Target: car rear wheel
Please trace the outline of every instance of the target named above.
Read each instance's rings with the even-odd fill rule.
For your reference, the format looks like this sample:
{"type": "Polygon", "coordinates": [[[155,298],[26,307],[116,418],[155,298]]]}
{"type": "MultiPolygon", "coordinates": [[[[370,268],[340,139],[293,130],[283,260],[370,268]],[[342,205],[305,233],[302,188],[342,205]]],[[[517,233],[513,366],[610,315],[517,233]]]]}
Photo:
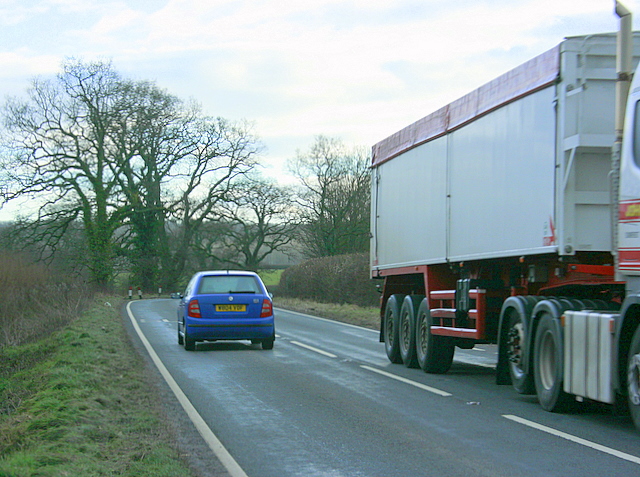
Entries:
{"type": "Polygon", "coordinates": [[[269,350],[273,349],[275,340],[275,337],[268,339],[262,341],[262,349],[265,350],[269,350]]]}
{"type": "Polygon", "coordinates": [[[184,336],[184,346],[185,350],[190,351],[194,351],[196,343],[194,339],[190,338],[188,334],[186,323],[183,322],[184,336]]]}
{"type": "Polygon", "coordinates": [[[177,331],[178,339],[178,343],[179,345],[183,345],[184,343],[183,334],[182,336],[181,330],[181,326],[179,322],[178,324],[177,331]]]}

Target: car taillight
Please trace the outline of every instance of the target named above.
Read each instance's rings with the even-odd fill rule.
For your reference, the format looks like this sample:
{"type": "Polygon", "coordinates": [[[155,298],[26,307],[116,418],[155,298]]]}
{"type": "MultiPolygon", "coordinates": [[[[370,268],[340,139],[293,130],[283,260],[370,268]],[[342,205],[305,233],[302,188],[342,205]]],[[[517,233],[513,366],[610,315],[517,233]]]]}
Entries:
{"type": "Polygon", "coordinates": [[[268,299],[264,299],[262,304],[262,308],[260,318],[265,318],[270,316],[273,314],[272,301],[268,299]]]}
{"type": "Polygon", "coordinates": [[[188,316],[190,317],[197,318],[201,318],[201,313],[198,301],[194,299],[189,302],[188,307],[188,316]]]}

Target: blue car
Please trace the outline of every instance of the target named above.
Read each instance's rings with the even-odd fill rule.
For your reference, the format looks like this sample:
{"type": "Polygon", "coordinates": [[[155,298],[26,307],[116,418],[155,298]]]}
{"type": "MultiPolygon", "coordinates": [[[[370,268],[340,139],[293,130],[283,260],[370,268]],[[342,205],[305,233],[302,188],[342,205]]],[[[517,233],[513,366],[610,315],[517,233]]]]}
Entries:
{"type": "Polygon", "coordinates": [[[275,341],[275,330],[272,300],[260,277],[255,272],[243,271],[203,271],[195,274],[191,279],[184,293],[181,297],[178,309],[178,343],[184,346],[187,351],[194,351],[197,341],[236,340],[250,340],[255,344],[261,343],[263,349],[272,349],[275,341]]]}

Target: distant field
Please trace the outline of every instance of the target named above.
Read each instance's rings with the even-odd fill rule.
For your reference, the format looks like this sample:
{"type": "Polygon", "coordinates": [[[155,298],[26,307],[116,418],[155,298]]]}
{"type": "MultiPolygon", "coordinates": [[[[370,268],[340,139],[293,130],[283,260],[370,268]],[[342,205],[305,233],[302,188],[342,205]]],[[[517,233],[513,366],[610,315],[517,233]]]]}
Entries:
{"type": "Polygon", "coordinates": [[[280,278],[284,270],[281,269],[277,270],[262,270],[258,272],[266,287],[268,288],[273,287],[278,285],[280,281],[280,278]]]}

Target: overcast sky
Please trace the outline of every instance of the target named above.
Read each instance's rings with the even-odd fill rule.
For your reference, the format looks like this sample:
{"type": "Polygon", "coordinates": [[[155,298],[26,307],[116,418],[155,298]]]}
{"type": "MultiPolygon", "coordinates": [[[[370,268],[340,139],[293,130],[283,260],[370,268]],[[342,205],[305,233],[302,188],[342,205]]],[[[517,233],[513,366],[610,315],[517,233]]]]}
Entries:
{"type": "MultiPolygon", "coordinates": [[[[0,0],[0,91],[1,97],[23,95],[32,77],[54,75],[65,58],[108,59],[121,74],[134,79],[151,80],[178,97],[197,100],[208,115],[249,120],[266,147],[263,162],[275,171],[298,150],[306,150],[319,134],[340,137],[348,144],[368,147],[523,62],[555,46],[568,36],[615,31],[619,26],[610,0],[255,0],[0,0]]],[[[625,0],[624,4],[640,18],[640,0],[625,0]]],[[[634,30],[640,25],[634,18],[634,30]]]]}

